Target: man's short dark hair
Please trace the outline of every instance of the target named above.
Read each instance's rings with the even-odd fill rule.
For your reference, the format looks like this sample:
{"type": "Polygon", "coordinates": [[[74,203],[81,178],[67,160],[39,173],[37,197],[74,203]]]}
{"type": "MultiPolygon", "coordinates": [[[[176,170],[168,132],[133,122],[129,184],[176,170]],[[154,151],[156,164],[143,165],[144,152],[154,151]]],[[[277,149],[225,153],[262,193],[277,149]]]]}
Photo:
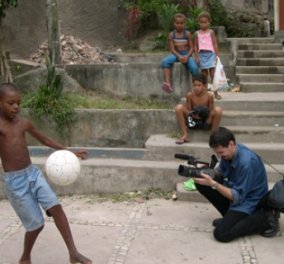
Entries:
{"type": "Polygon", "coordinates": [[[236,143],[235,137],[233,133],[228,129],[224,127],[220,127],[210,135],[209,144],[210,147],[213,148],[220,147],[218,146],[224,147],[228,147],[228,146],[231,140],[232,141],[235,143],[236,143]]]}

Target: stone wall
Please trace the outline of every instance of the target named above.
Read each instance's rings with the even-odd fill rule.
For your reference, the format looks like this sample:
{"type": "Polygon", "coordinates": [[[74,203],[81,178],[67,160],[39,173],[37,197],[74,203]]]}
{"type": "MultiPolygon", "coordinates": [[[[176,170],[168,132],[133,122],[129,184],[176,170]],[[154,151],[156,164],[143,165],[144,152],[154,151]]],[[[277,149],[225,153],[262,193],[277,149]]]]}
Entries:
{"type": "Polygon", "coordinates": [[[261,37],[268,36],[273,33],[274,15],[273,1],[269,0],[244,0],[238,1],[220,0],[228,12],[229,17],[236,22],[237,28],[236,26],[235,30],[233,24],[231,30],[239,37],[261,37]],[[267,18],[270,22],[270,28],[264,28],[264,18],[267,18]]]}
{"type": "Polygon", "coordinates": [[[268,16],[273,16],[273,1],[269,0],[242,0],[238,1],[226,0],[221,0],[220,2],[229,10],[243,11],[262,14],[268,16]]]}
{"type": "MultiPolygon", "coordinates": [[[[85,0],[81,1],[77,0],[58,0],[59,16],[60,22],[61,34],[69,35],[73,35],[79,38],[93,46],[105,49],[111,46],[120,45],[123,41],[123,10],[119,5],[119,0],[85,0]]],[[[8,48],[14,58],[25,58],[35,51],[43,41],[47,39],[46,24],[46,19],[45,0],[30,0],[28,1],[19,1],[18,7],[9,9],[4,20],[4,25],[8,48]]]]}
{"type": "MultiPolygon", "coordinates": [[[[77,147],[122,147],[139,148],[143,147],[147,139],[154,134],[169,134],[178,131],[174,110],[111,110],[89,109],[76,110],[76,120],[69,129],[68,135],[59,133],[55,125],[50,120],[42,119],[38,119],[30,115],[26,109],[22,109],[22,115],[27,117],[32,120],[35,125],[48,136],[65,145],[77,147]]],[[[27,136],[28,144],[34,146],[41,145],[38,141],[28,135],[27,136]]]]}
{"type": "MultiPolygon", "coordinates": [[[[61,33],[67,35],[73,35],[79,38],[93,46],[98,47],[104,50],[110,48],[123,46],[124,40],[124,10],[119,4],[120,0],[58,0],[59,13],[61,33]]],[[[8,10],[6,18],[4,20],[4,24],[7,42],[6,44],[11,53],[13,58],[25,58],[34,52],[43,41],[47,39],[46,24],[46,19],[45,0],[31,0],[27,1],[19,1],[19,7],[8,10]]],[[[272,0],[243,0],[239,1],[221,0],[226,9],[238,11],[247,11],[252,14],[257,14],[261,16],[273,15],[272,0]]]]}

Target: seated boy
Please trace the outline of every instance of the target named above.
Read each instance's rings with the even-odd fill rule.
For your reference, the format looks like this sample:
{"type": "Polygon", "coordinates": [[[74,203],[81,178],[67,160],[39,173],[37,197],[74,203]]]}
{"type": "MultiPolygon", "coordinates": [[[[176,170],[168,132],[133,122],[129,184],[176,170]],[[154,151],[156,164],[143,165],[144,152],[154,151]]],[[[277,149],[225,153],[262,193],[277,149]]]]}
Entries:
{"type": "Polygon", "coordinates": [[[221,107],[214,107],[214,95],[207,91],[207,77],[201,74],[193,75],[193,91],[188,93],[186,99],[186,104],[178,104],[175,109],[176,115],[177,120],[181,131],[181,136],[176,142],[176,144],[182,144],[190,141],[189,140],[188,129],[196,128],[201,129],[211,129],[212,131],[216,130],[219,126],[221,119],[222,115],[222,111],[221,107]]]}

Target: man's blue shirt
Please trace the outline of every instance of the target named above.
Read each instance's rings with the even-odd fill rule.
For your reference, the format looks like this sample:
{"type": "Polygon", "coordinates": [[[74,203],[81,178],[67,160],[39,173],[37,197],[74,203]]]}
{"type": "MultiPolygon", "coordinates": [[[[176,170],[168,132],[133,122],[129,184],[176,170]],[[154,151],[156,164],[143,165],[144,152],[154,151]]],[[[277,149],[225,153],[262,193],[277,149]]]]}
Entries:
{"type": "Polygon", "coordinates": [[[254,212],[259,201],[267,194],[268,190],[268,183],[266,171],[263,163],[260,157],[255,153],[242,144],[237,144],[236,152],[232,160],[229,161],[221,159],[220,163],[219,168],[220,173],[224,176],[224,185],[232,189],[233,199],[229,209],[230,210],[238,211],[250,214],[254,212]]]}

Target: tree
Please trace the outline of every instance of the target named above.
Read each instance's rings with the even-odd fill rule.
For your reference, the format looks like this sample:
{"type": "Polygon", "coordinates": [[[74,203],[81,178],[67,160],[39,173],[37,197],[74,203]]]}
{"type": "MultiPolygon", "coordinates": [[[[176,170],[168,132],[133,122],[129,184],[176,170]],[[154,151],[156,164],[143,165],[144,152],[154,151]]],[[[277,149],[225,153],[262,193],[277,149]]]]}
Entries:
{"type": "Polygon", "coordinates": [[[60,34],[58,18],[58,15],[57,0],[47,0],[46,3],[46,13],[48,37],[48,46],[49,56],[51,64],[52,65],[60,64],[61,62],[61,55],[60,34]]]}
{"type": "Polygon", "coordinates": [[[5,16],[5,11],[10,7],[16,7],[17,5],[17,0],[0,0],[0,76],[1,82],[11,82],[13,81],[10,67],[9,62],[9,54],[5,49],[5,38],[3,30],[3,20],[5,16]]]}

